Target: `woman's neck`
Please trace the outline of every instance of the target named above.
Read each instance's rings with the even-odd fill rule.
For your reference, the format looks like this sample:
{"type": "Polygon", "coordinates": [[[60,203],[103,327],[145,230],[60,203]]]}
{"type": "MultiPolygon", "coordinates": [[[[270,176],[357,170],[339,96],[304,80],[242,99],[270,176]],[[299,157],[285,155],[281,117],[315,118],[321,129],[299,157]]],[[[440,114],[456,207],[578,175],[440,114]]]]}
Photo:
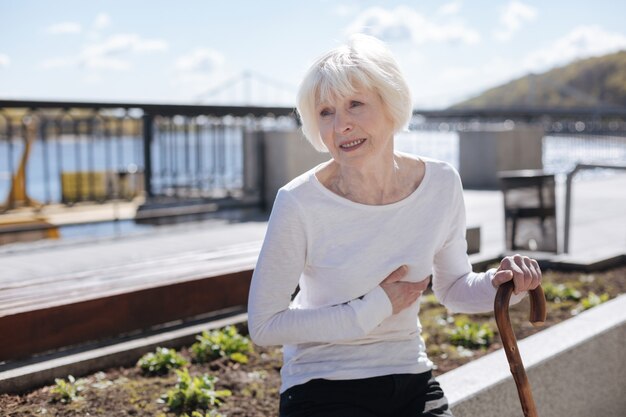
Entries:
{"type": "Polygon", "coordinates": [[[371,205],[381,205],[396,202],[404,198],[416,188],[410,184],[412,182],[406,172],[406,166],[398,155],[392,154],[386,157],[366,166],[348,166],[335,163],[330,163],[328,173],[322,183],[333,192],[354,202],[371,205]]]}

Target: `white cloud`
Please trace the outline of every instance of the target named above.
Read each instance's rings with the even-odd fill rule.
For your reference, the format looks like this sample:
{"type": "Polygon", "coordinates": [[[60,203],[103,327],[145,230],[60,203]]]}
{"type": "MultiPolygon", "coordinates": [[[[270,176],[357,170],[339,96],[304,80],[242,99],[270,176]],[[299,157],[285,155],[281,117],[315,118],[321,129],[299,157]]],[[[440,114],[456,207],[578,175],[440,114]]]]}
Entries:
{"type": "Polygon", "coordinates": [[[0,53],[0,68],[7,67],[9,66],[11,61],[8,55],[7,55],[0,53]]]}
{"type": "Polygon", "coordinates": [[[82,29],[81,24],[74,22],[63,22],[51,25],[46,28],[46,31],[51,34],[76,34],[81,33],[82,29]]]}
{"type": "MultiPolygon", "coordinates": [[[[219,85],[233,76],[224,66],[225,59],[220,52],[207,48],[197,48],[189,53],[181,56],[177,59],[174,65],[175,72],[171,80],[181,99],[190,100],[198,100],[203,91],[207,91],[212,87],[219,85]]],[[[211,97],[212,101],[217,98],[211,97]]]]}
{"type": "Polygon", "coordinates": [[[109,26],[111,22],[110,17],[107,13],[99,13],[96,18],[93,24],[93,29],[98,30],[100,30],[104,29],[109,26]]]}
{"type": "Polygon", "coordinates": [[[145,39],[136,34],[117,34],[109,37],[101,42],[91,44],[87,46],[83,52],[84,56],[108,56],[126,53],[145,52],[162,51],[167,50],[168,46],[167,42],[161,40],[145,39]]]}
{"type": "Polygon", "coordinates": [[[168,45],[164,40],[144,39],[136,34],[119,34],[113,35],[101,42],[88,45],[82,52],[79,62],[87,68],[96,69],[101,69],[124,70],[128,69],[132,66],[128,56],[132,54],[167,50],[168,45]]]}
{"type": "Polygon", "coordinates": [[[127,59],[124,59],[115,57],[98,55],[94,55],[92,56],[88,56],[83,58],[78,61],[78,64],[83,67],[88,69],[99,70],[107,70],[122,71],[129,70],[132,66],[131,62],[127,59]]]}
{"type": "Polygon", "coordinates": [[[523,59],[523,64],[524,68],[531,71],[544,71],[556,66],[566,64],[574,60],[616,52],[626,48],[626,36],[620,33],[606,31],[600,27],[596,26],[580,26],[575,28],[566,35],[546,46],[531,53],[523,59]]]}
{"type": "Polygon", "coordinates": [[[356,4],[338,4],[333,8],[333,12],[335,15],[342,16],[348,16],[354,14],[358,12],[359,8],[356,4]]]}
{"type": "Polygon", "coordinates": [[[131,56],[140,53],[160,52],[168,49],[168,45],[165,41],[153,39],[145,39],[136,34],[117,34],[109,37],[101,42],[96,42],[89,44],[75,57],[58,57],[45,60],[42,64],[44,68],[57,68],[77,66],[89,69],[118,70],[129,70],[132,66],[131,56]]]}
{"type": "Polygon", "coordinates": [[[49,69],[62,68],[69,67],[75,65],[77,61],[76,59],[60,57],[50,58],[44,60],[41,64],[44,69],[49,69]]]}
{"type": "Polygon", "coordinates": [[[500,15],[500,28],[496,30],[494,34],[496,38],[501,41],[506,41],[510,39],[515,32],[519,31],[524,23],[534,20],[537,16],[537,9],[515,0],[508,3],[500,15]]]}
{"type": "Polygon", "coordinates": [[[459,42],[467,44],[474,44],[480,41],[480,36],[478,32],[465,26],[462,22],[439,23],[428,19],[416,11],[405,6],[399,6],[391,11],[378,7],[372,7],[360,13],[346,30],[347,34],[358,33],[366,33],[387,41],[411,41],[417,44],[422,44],[428,42],[459,42]]]}
{"type": "Polygon", "coordinates": [[[111,24],[111,19],[108,13],[100,12],[95,18],[91,24],[89,29],[86,34],[88,42],[93,43],[101,41],[103,37],[103,33],[111,24]]]}
{"type": "Polygon", "coordinates": [[[212,72],[223,64],[224,60],[223,55],[216,51],[205,48],[199,48],[186,55],[184,55],[178,58],[175,64],[175,69],[182,72],[193,72],[208,73],[212,72]]]}
{"type": "Polygon", "coordinates": [[[438,11],[437,9],[437,14],[442,15],[454,15],[459,13],[462,6],[462,2],[460,0],[456,0],[448,3],[446,3],[439,7],[438,11]]]}

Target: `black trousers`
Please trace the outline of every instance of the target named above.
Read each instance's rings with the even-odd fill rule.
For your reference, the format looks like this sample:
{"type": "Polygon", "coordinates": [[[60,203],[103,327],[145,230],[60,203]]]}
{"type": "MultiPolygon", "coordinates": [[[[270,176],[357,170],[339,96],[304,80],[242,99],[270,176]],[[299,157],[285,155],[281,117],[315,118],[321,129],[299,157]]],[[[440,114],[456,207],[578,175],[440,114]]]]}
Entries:
{"type": "Polygon", "coordinates": [[[419,374],[397,374],[363,379],[345,380],[333,380],[317,379],[290,388],[280,395],[280,417],[423,417],[438,416],[453,417],[441,387],[430,372],[419,374]]]}

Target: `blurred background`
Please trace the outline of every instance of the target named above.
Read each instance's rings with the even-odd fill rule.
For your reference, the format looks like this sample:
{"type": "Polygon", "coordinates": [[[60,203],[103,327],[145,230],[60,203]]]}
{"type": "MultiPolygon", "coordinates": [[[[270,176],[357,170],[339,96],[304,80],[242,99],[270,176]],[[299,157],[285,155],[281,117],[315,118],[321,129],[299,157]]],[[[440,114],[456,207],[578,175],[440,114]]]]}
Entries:
{"type": "MultiPolygon", "coordinates": [[[[541,170],[533,175],[552,175],[562,185],[579,164],[599,165],[605,168],[583,168],[577,178],[617,175],[613,165],[624,165],[626,156],[626,3],[607,0],[583,1],[325,1],[294,2],[285,0],[216,2],[193,0],[177,2],[154,0],[84,2],[76,0],[47,1],[0,2],[0,212],[2,237],[20,228],[59,226],[62,236],[133,231],[169,218],[201,215],[235,207],[269,209],[277,187],[320,160],[320,156],[303,156],[302,148],[270,150],[271,143],[298,136],[298,121],[293,111],[298,83],[311,62],[355,33],[367,33],[385,41],[396,56],[412,90],[415,114],[408,131],[396,136],[396,149],[451,162],[459,171],[467,188],[497,190],[499,172],[526,169],[541,170]],[[288,160],[298,166],[291,172],[273,173],[288,160]],[[291,136],[272,140],[275,132],[292,132],[291,136]]],[[[569,203],[559,203],[567,212],[569,203]]]]}

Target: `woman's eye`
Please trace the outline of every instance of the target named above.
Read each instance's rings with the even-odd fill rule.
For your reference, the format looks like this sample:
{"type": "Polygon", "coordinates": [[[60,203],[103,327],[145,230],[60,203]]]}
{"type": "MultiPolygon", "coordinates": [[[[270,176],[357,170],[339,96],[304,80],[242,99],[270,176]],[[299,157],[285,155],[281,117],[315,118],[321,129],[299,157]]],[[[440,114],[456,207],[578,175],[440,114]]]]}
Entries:
{"type": "Polygon", "coordinates": [[[320,112],[320,116],[324,117],[327,116],[331,115],[332,114],[331,110],[327,109],[322,109],[320,112]]]}
{"type": "Polygon", "coordinates": [[[363,105],[363,103],[358,101],[353,101],[355,100],[351,101],[351,104],[350,102],[351,107],[357,107],[363,105]]]}

